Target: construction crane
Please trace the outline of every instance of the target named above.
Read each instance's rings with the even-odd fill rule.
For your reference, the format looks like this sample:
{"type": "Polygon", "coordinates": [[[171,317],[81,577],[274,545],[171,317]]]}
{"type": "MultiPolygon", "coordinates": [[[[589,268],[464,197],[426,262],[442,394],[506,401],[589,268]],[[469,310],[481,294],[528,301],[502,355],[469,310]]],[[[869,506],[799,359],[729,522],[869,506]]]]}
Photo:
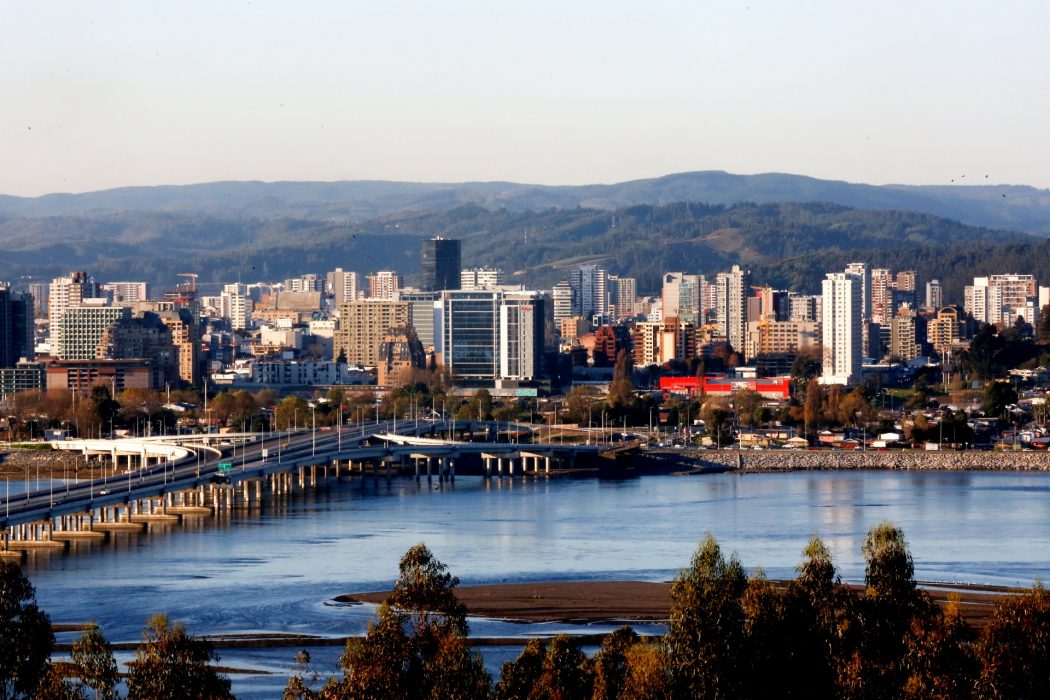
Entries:
{"type": "Polygon", "coordinates": [[[185,277],[190,279],[185,285],[181,283],[177,286],[181,288],[188,288],[189,291],[195,292],[197,287],[197,280],[199,275],[195,273],[178,273],[176,277],[185,277]]]}

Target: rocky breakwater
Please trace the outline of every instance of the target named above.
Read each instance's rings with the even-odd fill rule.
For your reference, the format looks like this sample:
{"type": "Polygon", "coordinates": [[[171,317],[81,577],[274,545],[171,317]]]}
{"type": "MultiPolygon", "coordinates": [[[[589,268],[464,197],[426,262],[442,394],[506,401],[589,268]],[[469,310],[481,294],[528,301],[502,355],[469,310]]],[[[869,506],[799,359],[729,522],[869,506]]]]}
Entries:
{"type": "Polygon", "coordinates": [[[764,451],[713,451],[694,453],[698,468],[728,468],[748,472],[822,470],[936,470],[951,471],[974,470],[1023,471],[1050,471],[1050,454],[1045,452],[937,451],[905,450],[875,451],[813,451],[768,450],[764,451]]]}
{"type": "Polygon", "coordinates": [[[78,463],[78,453],[60,451],[48,449],[20,449],[16,447],[10,448],[0,448],[0,480],[20,480],[25,479],[27,472],[34,478],[38,470],[41,475],[52,475],[59,478],[85,469],[82,457],[78,463]]]}

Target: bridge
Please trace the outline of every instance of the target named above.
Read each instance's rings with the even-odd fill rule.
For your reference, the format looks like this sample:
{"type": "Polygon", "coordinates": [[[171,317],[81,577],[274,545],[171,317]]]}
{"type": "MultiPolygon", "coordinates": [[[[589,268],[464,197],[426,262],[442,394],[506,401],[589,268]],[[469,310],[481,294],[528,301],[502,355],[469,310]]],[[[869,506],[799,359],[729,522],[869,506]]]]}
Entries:
{"type": "Polygon", "coordinates": [[[203,434],[110,440],[96,439],[52,441],[52,448],[74,452],[102,466],[102,478],[63,482],[58,490],[40,488],[6,498],[0,508],[0,557],[21,558],[28,550],[67,549],[72,541],[106,540],[113,532],[146,530],[151,522],[176,522],[186,517],[200,517],[317,487],[327,481],[354,474],[393,477],[395,473],[442,480],[455,480],[457,464],[467,455],[480,459],[484,478],[523,475],[549,475],[553,469],[572,468],[578,456],[598,453],[599,446],[460,440],[456,437],[499,436],[501,429],[517,434],[533,432],[531,426],[474,421],[373,422],[326,431],[301,430],[264,433],[203,434]]]}

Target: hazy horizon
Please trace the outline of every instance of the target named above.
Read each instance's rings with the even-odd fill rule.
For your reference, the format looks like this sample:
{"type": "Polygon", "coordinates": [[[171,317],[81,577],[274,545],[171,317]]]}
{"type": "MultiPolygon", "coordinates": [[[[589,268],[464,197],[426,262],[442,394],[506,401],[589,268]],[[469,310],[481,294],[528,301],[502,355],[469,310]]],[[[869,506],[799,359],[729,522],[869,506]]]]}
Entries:
{"type": "Polygon", "coordinates": [[[303,6],[265,0],[216,5],[197,0],[176,4],[65,1],[41,5],[11,4],[0,27],[0,56],[10,68],[0,76],[6,107],[0,114],[6,168],[0,174],[0,193],[21,196],[87,192],[127,186],[181,185],[223,181],[309,181],[376,180],[435,183],[503,181],[550,185],[615,183],[699,170],[751,173],[777,172],[876,185],[1020,184],[1050,188],[1041,156],[1050,151],[1050,97],[1039,82],[1050,66],[1042,41],[1050,26],[1050,6],[1040,3],[888,2],[862,8],[821,0],[800,7],[770,1],[694,3],[661,0],[645,5],[599,2],[499,4],[462,0],[438,6],[421,3],[318,2],[303,6]]]}

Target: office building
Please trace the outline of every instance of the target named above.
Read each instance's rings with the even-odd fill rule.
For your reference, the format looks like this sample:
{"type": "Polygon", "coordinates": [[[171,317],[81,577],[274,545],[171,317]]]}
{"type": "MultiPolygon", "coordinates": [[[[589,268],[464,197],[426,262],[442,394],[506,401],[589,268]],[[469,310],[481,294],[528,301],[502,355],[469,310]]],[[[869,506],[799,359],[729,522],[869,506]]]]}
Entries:
{"type": "Polygon", "coordinates": [[[862,276],[848,273],[829,273],[822,283],[822,328],[823,348],[821,384],[855,385],[860,381],[862,362],[862,309],[861,294],[864,282],[862,276]]]}
{"type": "Polygon", "coordinates": [[[435,328],[437,311],[436,304],[440,296],[440,292],[428,292],[399,290],[395,295],[394,300],[406,302],[409,306],[409,324],[413,329],[416,337],[426,352],[433,352],[436,343],[435,336],[435,328]]]}
{"type": "Polygon", "coordinates": [[[421,291],[437,291],[457,289],[460,285],[461,263],[461,249],[459,240],[436,238],[423,241],[421,253],[421,291]]]}
{"type": "Polygon", "coordinates": [[[661,299],[664,319],[679,318],[684,322],[702,326],[702,301],[705,284],[705,278],[700,275],[691,275],[679,272],[664,273],[661,294],[661,299]]]}
{"type": "Polygon", "coordinates": [[[0,367],[14,367],[21,359],[34,360],[34,340],[33,336],[34,306],[33,298],[27,294],[14,294],[8,285],[0,285],[0,367]]]}
{"type": "Polygon", "coordinates": [[[439,360],[448,370],[456,383],[468,386],[501,386],[536,380],[541,374],[543,353],[546,347],[545,310],[546,299],[540,293],[529,291],[520,292],[448,290],[441,293],[440,306],[441,331],[437,350],[439,360]]]}
{"type": "Polygon", "coordinates": [[[599,316],[607,319],[609,312],[607,290],[607,272],[593,264],[578,267],[570,271],[569,283],[573,293],[573,315],[590,317],[599,316]]]}
{"type": "Polygon", "coordinates": [[[558,283],[553,287],[552,292],[553,315],[556,323],[560,323],[563,319],[578,318],[581,316],[575,312],[574,293],[569,281],[563,281],[558,283]]]}

